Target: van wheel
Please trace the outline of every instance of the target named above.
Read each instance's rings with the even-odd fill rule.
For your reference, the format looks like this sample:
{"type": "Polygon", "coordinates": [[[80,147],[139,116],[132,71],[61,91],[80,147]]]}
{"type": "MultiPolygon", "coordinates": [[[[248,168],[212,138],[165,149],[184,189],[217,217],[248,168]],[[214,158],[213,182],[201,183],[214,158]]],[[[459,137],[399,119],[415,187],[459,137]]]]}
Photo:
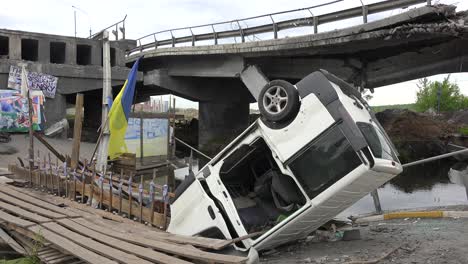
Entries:
{"type": "Polygon", "coordinates": [[[288,121],[296,115],[299,109],[300,104],[298,91],[292,84],[286,81],[282,80],[272,80],[261,90],[258,103],[260,112],[266,120],[273,122],[283,122],[288,121]]]}

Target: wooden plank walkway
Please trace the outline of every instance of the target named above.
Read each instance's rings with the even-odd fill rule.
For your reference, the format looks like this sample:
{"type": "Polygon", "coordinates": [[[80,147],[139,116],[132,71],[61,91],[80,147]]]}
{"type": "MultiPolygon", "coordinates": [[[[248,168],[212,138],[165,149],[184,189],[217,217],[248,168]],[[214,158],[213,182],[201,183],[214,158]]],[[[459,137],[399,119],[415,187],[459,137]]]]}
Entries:
{"type": "Polygon", "coordinates": [[[29,227],[28,229],[36,234],[42,235],[46,240],[52,243],[70,254],[74,255],[90,263],[101,264],[113,264],[117,263],[102,256],[92,251],[78,245],[70,240],[63,237],[63,236],[46,229],[41,226],[34,225],[36,226],[29,227]]]}
{"type": "Polygon", "coordinates": [[[79,234],[72,231],[56,223],[46,223],[41,225],[52,231],[56,233],[60,234],[64,237],[90,250],[95,250],[100,252],[106,257],[117,261],[121,263],[149,264],[151,264],[151,262],[144,260],[133,255],[123,252],[112,247],[101,244],[92,239],[79,234]]]}
{"type": "Polygon", "coordinates": [[[160,263],[164,264],[213,263],[226,263],[233,264],[246,262],[248,258],[204,251],[201,248],[211,248],[209,243],[229,245],[229,240],[209,239],[202,240],[195,238],[180,236],[175,236],[178,243],[169,241],[173,235],[162,231],[155,231],[144,225],[128,220],[115,222],[103,219],[98,215],[90,213],[99,210],[88,207],[86,211],[70,208],[66,209],[56,206],[64,198],[45,195],[29,195],[28,191],[35,192],[30,189],[24,189],[0,184],[0,225],[5,231],[22,238],[16,240],[26,248],[20,241],[29,241],[42,237],[48,244],[38,252],[38,256],[43,262],[53,264],[79,262],[102,264],[115,263],[132,263],[139,264],[160,263]],[[51,197],[54,203],[50,203],[46,197],[51,197]],[[134,233],[127,231],[134,229],[134,233]]]}
{"type": "MultiPolygon", "coordinates": [[[[156,250],[165,252],[170,254],[179,255],[190,259],[194,259],[208,262],[213,261],[217,263],[239,263],[245,259],[241,257],[232,256],[228,256],[221,254],[212,253],[190,248],[186,247],[183,251],[180,251],[180,246],[165,242],[156,240],[149,239],[141,236],[136,236],[131,234],[125,233],[116,232],[105,227],[94,224],[82,218],[72,220],[75,222],[89,229],[102,234],[106,234],[111,237],[124,241],[142,246],[152,248],[156,250]]],[[[63,223],[71,220],[64,219],[57,222],[63,223]]]]}
{"type": "Polygon", "coordinates": [[[30,203],[26,202],[25,202],[14,197],[8,195],[4,193],[0,192],[0,200],[30,211],[46,217],[53,218],[62,218],[66,217],[65,215],[54,212],[34,205],[30,203]]]}
{"type": "Polygon", "coordinates": [[[16,191],[15,189],[0,185],[0,192],[7,194],[25,202],[29,203],[48,210],[70,217],[76,217],[81,216],[71,211],[43,201],[35,199],[35,198],[20,192],[16,191]]]}

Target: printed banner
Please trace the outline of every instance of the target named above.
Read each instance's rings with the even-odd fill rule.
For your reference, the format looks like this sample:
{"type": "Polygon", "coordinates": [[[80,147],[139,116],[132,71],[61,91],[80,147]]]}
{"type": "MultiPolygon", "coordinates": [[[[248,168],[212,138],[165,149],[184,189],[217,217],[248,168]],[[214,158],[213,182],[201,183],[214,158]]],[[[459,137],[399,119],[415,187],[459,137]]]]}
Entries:
{"type": "MultiPolygon", "coordinates": [[[[151,118],[143,118],[143,156],[146,157],[150,156],[167,155],[167,143],[168,121],[167,119],[151,118]]],[[[128,125],[125,137],[125,141],[127,145],[128,151],[131,153],[135,153],[136,157],[140,157],[140,118],[128,118],[128,125]]]]}
{"type": "MultiPolygon", "coordinates": [[[[36,72],[32,72],[28,71],[28,87],[33,90],[41,90],[45,96],[50,98],[54,98],[56,91],[58,78],[51,75],[44,74],[36,72]]],[[[19,90],[21,89],[21,76],[22,68],[20,67],[11,65],[9,74],[8,83],[8,88],[19,90]]]]}
{"type": "MultiPolygon", "coordinates": [[[[29,118],[28,99],[21,96],[18,91],[12,90],[0,90],[0,132],[28,132],[29,128],[29,118]]],[[[44,100],[43,95],[36,95],[32,94],[33,102],[33,130],[41,130],[40,125],[42,121],[41,111],[44,100]]]]}

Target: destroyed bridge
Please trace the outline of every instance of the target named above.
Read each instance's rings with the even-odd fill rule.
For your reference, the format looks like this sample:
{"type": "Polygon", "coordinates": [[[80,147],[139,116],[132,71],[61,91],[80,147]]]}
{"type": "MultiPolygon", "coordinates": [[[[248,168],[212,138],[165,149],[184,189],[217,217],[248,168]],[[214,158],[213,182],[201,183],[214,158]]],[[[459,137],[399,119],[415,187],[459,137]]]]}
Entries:
{"type": "MultiPolygon", "coordinates": [[[[139,69],[142,73],[137,84],[137,101],[147,100],[149,96],[170,93],[199,102],[199,147],[203,149],[206,145],[222,141],[239,134],[248,124],[249,104],[255,100],[246,87],[255,83],[256,79],[247,69],[254,64],[257,72],[269,79],[284,79],[293,83],[318,69],[324,69],[357,86],[370,89],[436,74],[467,71],[468,39],[468,12],[456,12],[455,6],[433,4],[427,0],[392,0],[319,15],[313,15],[314,7],[219,23],[160,31],[135,40],[119,40],[114,43],[112,79],[113,77],[114,95],[124,80],[126,71],[119,71],[122,64],[129,66],[139,57],[144,56],[139,69]],[[320,33],[321,26],[334,22],[348,23],[352,18],[361,20],[360,25],[320,33]],[[309,13],[309,16],[287,20],[276,20],[277,15],[295,12],[309,13]],[[246,22],[260,18],[267,18],[270,22],[256,26],[246,27],[246,22]],[[407,9],[390,17],[378,17],[380,12],[403,9],[407,9]],[[301,31],[301,36],[288,37],[281,33],[301,31]],[[223,24],[231,26],[226,30],[218,30],[223,24]],[[372,15],[375,20],[367,21],[372,15]],[[204,33],[197,33],[207,28],[204,33]]],[[[90,53],[89,66],[78,63],[73,58],[84,52],[83,47],[75,47],[59,63],[71,65],[55,65],[53,61],[40,60],[45,57],[39,52],[38,61],[31,64],[41,64],[43,73],[59,75],[69,68],[81,74],[69,77],[77,81],[88,78],[87,73],[93,76],[102,71],[98,53],[90,53]]],[[[80,92],[85,93],[85,122],[100,124],[100,82],[90,86],[83,82],[81,86],[66,84],[62,86],[59,79],[57,94],[69,94],[80,92]]],[[[8,72],[5,65],[14,60],[32,60],[16,53],[11,54],[12,45],[10,45],[10,59],[0,59],[0,80],[5,81],[3,75],[8,72]]],[[[46,101],[54,108],[61,103],[54,99],[46,101]]],[[[3,37],[8,31],[0,31],[0,41],[3,37]]],[[[77,37],[76,43],[83,41],[77,37]]]]}

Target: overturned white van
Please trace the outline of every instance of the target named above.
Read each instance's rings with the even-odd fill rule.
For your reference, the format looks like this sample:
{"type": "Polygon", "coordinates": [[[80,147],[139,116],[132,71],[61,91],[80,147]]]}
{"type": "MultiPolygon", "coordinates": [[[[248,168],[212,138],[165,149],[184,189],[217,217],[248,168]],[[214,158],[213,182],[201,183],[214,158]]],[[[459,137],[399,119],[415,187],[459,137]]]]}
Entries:
{"type": "Polygon", "coordinates": [[[303,238],[367,194],[399,174],[402,170],[393,145],[359,92],[354,87],[325,71],[316,71],[294,85],[281,80],[271,81],[262,89],[258,101],[262,116],[214,158],[196,175],[190,175],[176,190],[176,196],[171,202],[171,218],[168,231],[177,234],[218,238],[235,238],[261,231],[260,235],[244,240],[234,245],[236,251],[252,252],[272,248],[285,243],[303,238]]]}

